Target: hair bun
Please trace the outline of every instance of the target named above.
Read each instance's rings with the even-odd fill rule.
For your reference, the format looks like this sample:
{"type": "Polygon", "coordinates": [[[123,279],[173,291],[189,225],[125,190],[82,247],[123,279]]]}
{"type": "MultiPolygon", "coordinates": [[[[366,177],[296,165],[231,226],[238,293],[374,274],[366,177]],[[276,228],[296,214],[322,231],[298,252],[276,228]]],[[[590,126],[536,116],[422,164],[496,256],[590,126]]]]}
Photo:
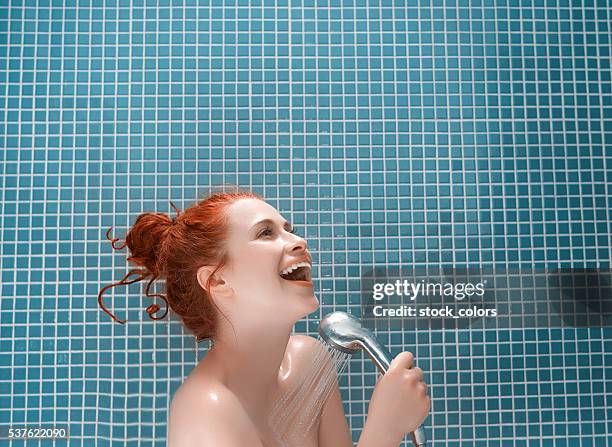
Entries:
{"type": "Polygon", "coordinates": [[[124,323],[128,320],[120,320],[107,310],[102,301],[102,296],[106,290],[119,285],[127,285],[151,277],[144,292],[149,298],[160,297],[165,301],[166,309],[162,316],[153,316],[161,309],[158,304],[154,303],[148,306],[146,310],[150,317],[155,320],[164,318],[168,311],[168,304],[167,297],[162,294],[150,293],[151,284],[160,277],[160,265],[164,264],[164,260],[159,258],[161,248],[168,232],[173,226],[180,213],[174,204],[170,202],[172,206],[176,211],[176,216],[172,218],[164,213],[144,213],[138,216],[133,226],[129,231],[123,244],[118,247],[119,238],[110,238],[111,226],[106,233],[106,237],[115,250],[121,250],[127,246],[132,254],[126,259],[143,268],[132,269],[121,281],[104,287],[98,294],[98,301],[103,310],[119,323],[124,323]]]}
{"type": "Polygon", "coordinates": [[[127,259],[137,265],[145,267],[153,276],[158,276],[160,269],[159,267],[162,260],[158,259],[158,254],[167,234],[173,223],[171,219],[168,215],[161,213],[146,213],[140,215],[126,237],[126,242],[131,254],[127,259]]]}

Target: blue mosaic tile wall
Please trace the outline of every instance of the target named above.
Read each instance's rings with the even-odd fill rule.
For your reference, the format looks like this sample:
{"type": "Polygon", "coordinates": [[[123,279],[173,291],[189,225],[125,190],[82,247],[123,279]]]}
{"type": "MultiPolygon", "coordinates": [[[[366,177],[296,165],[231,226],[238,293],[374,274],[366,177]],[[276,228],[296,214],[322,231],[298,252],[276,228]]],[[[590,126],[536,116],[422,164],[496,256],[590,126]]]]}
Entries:
{"type": "MultiPolygon", "coordinates": [[[[203,354],[177,321],[153,322],[146,316],[141,286],[114,291],[113,311],[131,322],[118,326],[97,308],[98,289],[126,275],[125,255],[113,253],[103,234],[112,225],[120,238],[142,211],[171,212],[170,199],[183,210],[211,185],[234,183],[263,194],[307,239],[313,252],[321,310],[296,325],[296,331],[315,335],[320,316],[334,309],[359,312],[359,277],[364,267],[393,265],[609,267],[611,251],[610,180],[612,162],[611,9],[610,1],[336,0],[311,2],[254,0],[202,1],[9,1],[0,4],[0,271],[0,425],[69,425],[70,439],[54,445],[165,445],[167,410],[173,392],[203,354]]],[[[554,328],[433,330],[382,335],[394,352],[410,349],[425,372],[433,405],[425,424],[431,446],[612,446],[612,331],[608,328],[554,328]]],[[[371,364],[356,355],[340,383],[355,442],[363,424],[376,374],[371,364]]]]}

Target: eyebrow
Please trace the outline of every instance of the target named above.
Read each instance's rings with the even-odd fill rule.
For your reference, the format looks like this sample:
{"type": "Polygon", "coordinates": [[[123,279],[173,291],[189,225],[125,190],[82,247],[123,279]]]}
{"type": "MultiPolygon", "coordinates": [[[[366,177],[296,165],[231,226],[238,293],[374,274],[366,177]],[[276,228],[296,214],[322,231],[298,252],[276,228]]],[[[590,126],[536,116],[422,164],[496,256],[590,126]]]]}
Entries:
{"type": "MultiPolygon", "coordinates": [[[[263,219],[253,225],[251,228],[254,228],[261,224],[272,224],[276,223],[271,219],[268,219],[267,217],[267,219],[263,219]]],[[[283,226],[286,227],[292,227],[291,223],[285,220],[283,226]]]]}

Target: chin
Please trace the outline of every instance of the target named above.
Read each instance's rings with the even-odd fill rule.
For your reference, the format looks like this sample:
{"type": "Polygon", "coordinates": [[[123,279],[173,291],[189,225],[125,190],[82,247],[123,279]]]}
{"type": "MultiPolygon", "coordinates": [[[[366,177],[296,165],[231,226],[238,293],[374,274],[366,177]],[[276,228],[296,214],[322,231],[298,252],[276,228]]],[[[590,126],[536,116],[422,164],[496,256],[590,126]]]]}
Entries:
{"type": "Polygon", "coordinates": [[[317,298],[313,293],[310,297],[306,296],[303,296],[299,298],[302,301],[296,306],[292,306],[293,310],[292,312],[294,316],[293,318],[296,322],[314,312],[319,308],[319,302],[317,298]]]}
{"type": "Polygon", "coordinates": [[[313,309],[311,312],[312,312],[316,311],[319,307],[320,303],[318,299],[314,293],[313,294],[313,302],[314,300],[313,309]]]}
{"type": "Polygon", "coordinates": [[[315,294],[313,293],[311,298],[309,300],[307,297],[308,303],[307,308],[307,312],[301,318],[305,317],[309,314],[315,311],[319,308],[319,301],[315,294]]]}

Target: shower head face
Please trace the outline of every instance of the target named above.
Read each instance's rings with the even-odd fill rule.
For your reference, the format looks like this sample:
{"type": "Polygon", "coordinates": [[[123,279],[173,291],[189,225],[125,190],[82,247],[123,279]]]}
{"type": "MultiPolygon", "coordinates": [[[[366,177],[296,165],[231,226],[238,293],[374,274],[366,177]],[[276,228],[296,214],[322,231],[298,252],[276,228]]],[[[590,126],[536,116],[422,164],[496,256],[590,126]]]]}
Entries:
{"type": "Polygon", "coordinates": [[[373,333],[367,328],[363,327],[359,319],[349,314],[342,312],[334,312],[325,316],[321,321],[319,325],[319,333],[322,339],[333,348],[346,353],[352,354],[359,350],[364,350],[383,374],[389,369],[393,356],[387,348],[379,342],[373,333]]]}
{"type": "Polygon", "coordinates": [[[370,332],[367,329],[363,328],[360,321],[355,317],[344,312],[337,311],[326,315],[321,321],[319,325],[319,335],[330,345],[336,349],[347,353],[352,354],[361,349],[364,337],[370,332]]]}

